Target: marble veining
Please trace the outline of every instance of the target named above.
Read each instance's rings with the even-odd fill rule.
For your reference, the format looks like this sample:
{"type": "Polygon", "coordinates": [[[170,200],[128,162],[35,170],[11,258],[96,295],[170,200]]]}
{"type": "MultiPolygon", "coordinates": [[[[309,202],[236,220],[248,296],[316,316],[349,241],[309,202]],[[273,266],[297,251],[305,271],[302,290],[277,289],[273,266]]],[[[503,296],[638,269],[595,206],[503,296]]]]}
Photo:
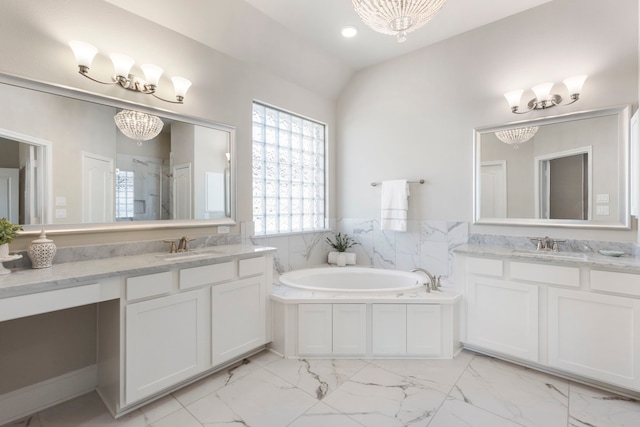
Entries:
{"type": "Polygon", "coordinates": [[[229,369],[212,375],[114,421],[95,392],[44,410],[11,424],[11,427],[238,427],[405,427],[623,427],[636,426],[640,417],[640,402],[465,350],[453,360],[380,360],[282,359],[269,352],[259,353],[229,369]]]}

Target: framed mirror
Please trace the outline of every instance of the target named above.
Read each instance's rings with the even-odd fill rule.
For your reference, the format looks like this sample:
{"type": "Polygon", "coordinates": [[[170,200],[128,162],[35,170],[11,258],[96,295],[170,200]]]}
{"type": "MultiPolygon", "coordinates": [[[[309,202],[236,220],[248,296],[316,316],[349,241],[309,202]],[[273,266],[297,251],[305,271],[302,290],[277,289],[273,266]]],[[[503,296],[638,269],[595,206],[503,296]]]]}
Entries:
{"type": "Polygon", "coordinates": [[[38,232],[44,225],[48,232],[73,232],[120,229],[138,229],[235,224],[235,128],[195,118],[179,116],[171,113],[4,76],[0,81],[0,95],[4,101],[0,108],[0,217],[7,217],[11,222],[23,225],[26,232],[38,232]],[[126,120],[118,126],[114,118],[119,113],[127,115],[126,120]],[[153,134],[141,135],[143,131],[156,130],[153,134]]]}
{"type": "Polygon", "coordinates": [[[511,123],[505,125],[474,129],[474,224],[607,228],[630,229],[629,196],[629,133],[630,105],[511,123]]]}

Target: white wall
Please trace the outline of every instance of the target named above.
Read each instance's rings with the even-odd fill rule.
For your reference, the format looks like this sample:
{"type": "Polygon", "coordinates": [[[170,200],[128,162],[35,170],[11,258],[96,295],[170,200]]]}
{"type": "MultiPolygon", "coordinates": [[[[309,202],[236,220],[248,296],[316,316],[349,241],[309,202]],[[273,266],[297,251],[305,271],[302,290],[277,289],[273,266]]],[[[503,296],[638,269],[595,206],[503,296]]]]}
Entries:
{"type": "MultiPolygon", "coordinates": [[[[565,77],[585,73],[589,75],[580,101],[573,105],[530,114],[524,117],[534,118],[624,104],[638,104],[638,0],[621,0],[613,3],[594,0],[557,0],[533,9],[360,72],[355,76],[339,98],[338,109],[337,181],[341,183],[337,200],[338,218],[379,218],[379,188],[370,187],[369,182],[402,178],[427,180],[425,185],[412,187],[409,217],[414,220],[472,221],[472,129],[484,127],[525,119],[511,113],[502,94],[518,87],[528,88],[543,81],[561,82],[565,77]]],[[[635,231],[622,231],[553,229],[477,226],[473,225],[470,232],[519,235],[546,234],[551,236],[600,240],[636,241],[635,231]]],[[[532,97],[532,92],[526,91],[523,99],[532,97]]]]}

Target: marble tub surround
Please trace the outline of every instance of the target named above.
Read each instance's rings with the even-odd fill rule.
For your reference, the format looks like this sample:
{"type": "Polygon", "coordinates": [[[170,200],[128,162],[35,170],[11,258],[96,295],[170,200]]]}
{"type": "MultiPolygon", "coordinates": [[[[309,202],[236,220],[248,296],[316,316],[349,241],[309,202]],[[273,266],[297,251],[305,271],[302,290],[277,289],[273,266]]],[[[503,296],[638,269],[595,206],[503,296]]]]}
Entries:
{"type": "Polygon", "coordinates": [[[11,425],[15,427],[93,427],[108,426],[147,427],[199,427],[222,426],[283,427],[320,427],[331,426],[354,427],[398,426],[425,427],[573,427],[603,426],[612,427],[636,426],[640,415],[639,402],[467,351],[463,351],[454,360],[344,360],[282,359],[269,352],[260,353],[225,371],[212,375],[117,420],[113,420],[94,392],[37,413],[11,425]]]}
{"type": "MultiPolygon", "coordinates": [[[[95,260],[117,257],[133,256],[137,255],[153,253],[169,252],[170,244],[164,242],[163,240],[157,240],[130,242],[63,247],[58,247],[54,261],[54,265],[72,262],[95,260]]],[[[188,243],[190,250],[203,248],[212,246],[238,244],[242,242],[241,236],[237,234],[226,234],[198,237],[188,243]]],[[[26,251],[17,251],[13,253],[24,255],[22,259],[5,264],[7,268],[31,268],[31,263],[26,251]]],[[[188,230],[182,231],[173,231],[167,231],[167,239],[176,239],[176,246],[181,236],[188,235],[188,230]]]]}
{"type": "Polygon", "coordinates": [[[464,222],[429,220],[408,220],[407,232],[381,231],[379,219],[340,218],[336,222],[336,229],[353,237],[359,244],[352,248],[357,254],[359,264],[370,265],[374,267],[409,271],[414,268],[424,268],[430,271],[433,275],[442,276],[450,276],[453,268],[452,257],[452,250],[458,246],[467,243],[468,237],[468,223],[464,222]]]}

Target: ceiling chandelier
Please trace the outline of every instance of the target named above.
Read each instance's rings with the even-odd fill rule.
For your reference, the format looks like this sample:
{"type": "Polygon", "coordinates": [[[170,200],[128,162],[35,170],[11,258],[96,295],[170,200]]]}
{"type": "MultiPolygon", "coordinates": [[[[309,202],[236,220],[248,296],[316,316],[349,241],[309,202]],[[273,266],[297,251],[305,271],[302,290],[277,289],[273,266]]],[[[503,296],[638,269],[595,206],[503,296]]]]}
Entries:
{"type": "Polygon", "coordinates": [[[433,18],[445,4],[447,0],[352,0],[353,7],[364,23],[374,30],[383,34],[396,35],[398,43],[406,41],[407,34],[421,27],[433,18]]]}
{"type": "Polygon", "coordinates": [[[535,134],[538,130],[538,126],[532,126],[530,127],[515,128],[498,131],[495,132],[496,137],[506,144],[513,145],[516,150],[519,145],[531,139],[535,134]]]}
{"type": "Polygon", "coordinates": [[[127,110],[123,110],[115,115],[114,120],[119,130],[128,137],[136,141],[138,146],[141,146],[143,141],[146,141],[155,138],[161,131],[163,127],[163,122],[159,117],[136,111],[127,110]]]}

